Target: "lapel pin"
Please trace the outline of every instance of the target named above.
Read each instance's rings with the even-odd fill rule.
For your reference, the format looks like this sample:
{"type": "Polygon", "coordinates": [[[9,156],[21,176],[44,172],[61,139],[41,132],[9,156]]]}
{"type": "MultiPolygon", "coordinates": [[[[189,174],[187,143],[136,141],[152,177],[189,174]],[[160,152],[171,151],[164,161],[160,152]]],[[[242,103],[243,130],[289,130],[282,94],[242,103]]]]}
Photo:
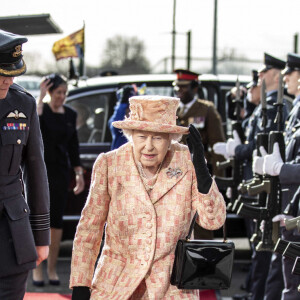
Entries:
{"type": "Polygon", "coordinates": [[[166,172],[168,178],[173,178],[175,176],[177,178],[181,176],[182,174],[182,172],[180,168],[172,168],[170,166],[166,172]]]}

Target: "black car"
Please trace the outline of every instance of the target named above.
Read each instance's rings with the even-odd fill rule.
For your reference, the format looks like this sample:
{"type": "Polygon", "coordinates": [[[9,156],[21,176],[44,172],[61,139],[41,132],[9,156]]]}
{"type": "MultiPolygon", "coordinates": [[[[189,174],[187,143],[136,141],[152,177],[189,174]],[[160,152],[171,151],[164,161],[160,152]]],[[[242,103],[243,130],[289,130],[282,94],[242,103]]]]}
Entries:
{"type": "MultiPolygon", "coordinates": [[[[73,239],[75,228],[88,193],[90,183],[92,166],[96,158],[100,153],[109,151],[112,139],[110,131],[107,125],[109,119],[113,112],[116,101],[116,91],[123,86],[127,84],[134,84],[138,87],[146,85],[146,94],[172,96],[174,95],[172,82],[176,79],[176,74],[157,74],[153,75],[133,75],[119,76],[97,77],[79,81],[76,86],[69,85],[69,92],[66,103],[78,111],[78,118],[82,115],[84,110],[87,115],[87,129],[81,138],[80,147],[80,155],[82,164],[85,170],[86,187],[84,192],[77,196],[72,193],[73,181],[70,187],[69,199],[64,218],[65,222],[64,239],[73,239]]],[[[199,98],[212,101],[221,115],[225,132],[227,132],[227,127],[228,121],[226,116],[227,106],[225,99],[226,92],[232,88],[235,84],[237,76],[231,75],[222,75],[218,76],[206,74],[198,76],[201,83],[199,90],[199,98]]],[[[239,76],[239,80],[241,84],[246,84],[251,80],[251,76],[239,76]]]]}

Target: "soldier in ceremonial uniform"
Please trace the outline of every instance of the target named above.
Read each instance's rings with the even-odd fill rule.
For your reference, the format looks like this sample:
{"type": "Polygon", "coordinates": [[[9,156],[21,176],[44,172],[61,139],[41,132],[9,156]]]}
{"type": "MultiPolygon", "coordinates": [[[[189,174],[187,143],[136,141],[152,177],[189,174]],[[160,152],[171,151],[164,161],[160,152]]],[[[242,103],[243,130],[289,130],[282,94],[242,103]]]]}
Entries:
{"type": "Polygon", "coordinates": [[[26,70],[26,66],[22,56],[22,44],[27,42],[27,38],[0,30],[0,167],[0,299],[11,300],[21,300],[24,296],[28,272],[48,257],[50,239],[49,214],[49,197],[47,176],[43,156],[43,145],[41,137],[39,123],[36,111],[36,101],[29,93],[19,86],[13,83],[14,77],[24,74],[26,70]]]}
{"type": "MultiPolygon", "coordinates": [[[[286,155],[284,163],[281,157],[278,145],[275,144],[272,154],[266,155],[265,149],[261,149],[265,157],[256,157],[253,159],[257,160],[257,165],[263,165],[263,169],[264,173],[273,176],[279,176],[282,192],[282,209],[284,210],[288,203],[293,198],[299,187],[300,181],[300,93],[298,80],[300,79],[300,55],[290,53],[287,57],[286,67],[282,72],[287,88],[288,93],[295,96],[293,103],[293,108],[286,123],[285,131],[286,155]]],[[[299,276],[291,275],[294,261],[283,256],[282,261],[283,270],[281,271],[281,266],[279,262],[276,268],[272,265],[271,271],[268,277],[266,294],[265,299],[274,299],[291,300],[299,298],[299,294],[297,289],[300,282],[299,276]],[[274,281],[274,277],[279,277],[283,271],[284,283],[284,288],[280,298],[280,292],[276,299],[271,291],[277,290],[277,285],[274,281]]],[[[294,242],[300,242],[300,236],[297,230],[287,230],[282,227],[282,239],[294,242]]],[[[298,213],[298,202],[295,207],[290,207],[288,214],[295,218],[298,213]]],[[[274,217],[273,221],[283,221],[287,216],[282,214],[274,217]]],[[[282,256],[276,254],[279,258],[282,256]]]]}
{"type": "MultiPolygon", "coordinates": [[[[285,62],[264,52],[264,66],[258,71],[259,77],[258,85],[260,86],[263,79],[265,80],[266,88],[267,116],[266,132],[269,132],[278,128],[274,121],[277,111],[275,104],[277,100],[277,92],[280,73],[285,67],[285,62]]],[[[253,152],[256,146],[256,134],[265,130],[262,128],[261,113],[261,104],[257,106],[249,120],[248,126],[245,133],[246,139],[246,143],[242,144],[236,132],[233,132],[233,137],[228,140],[226,144],[225,151],[219,152],[220,154],[233,157],[244,162],[246,166],[251,166],[253,152]]],[[[265,286],[271,259],[272,252],[260,251],[256,251],[253,246],[251,273],[251,285],[250,289],[252,294],[251,300],[263,299],[265,292],[265,286]]],[[[283,283],[282,274],[278,274],[277,278],[273,278],[278,285],[278,289],[269,290],[268,293],[271,297],[267,299],[277,299],[273,294],[278,294],[278,290],[283,288],[283,283]]],[[[244,169],[244,179],[250,179],[253,175],[250,167],[244,169]]],[[[286,106],[283,107],[283,118],[285,121],[288,115],[286,106]]],[[[261,168],[261,172],[256,170],[256,173],[262,174],[262,163],[257,165],[261,168]]],[[[217,147],[224,150],[217,143],[214,148],[217,152],[217,147]]]]}
{"type": "Polygon", "coordinates": [[[198,78],[199,74],[187,70],[177,69],[175,71],[177,78],[173,83],[175,92],[177,96],[181,100],[177,115],[178,117],[178,124],[182,126],[187,126],[192,123],[199,131],[202,137],[203,143],[205,150],[205,155],[209,167],[213,175],[220,175],[220,171],[216,167],[216,162],[223,160],[223,157],[214,153],[212,149],[213,145],[218,142],[225,142],[225,136],[223,130],[221,117],[214,105],[211,101],[203,100],[198,98],[198,91],[199,83],[198,78]]]}
{"type": "MultiPolygon", "coordinates": [[[[211,101],[203,100],[198,98],[198,91],[199,83],[198,78],[199,74],[187,70],[177,69],[175,71],[177,78],[173,83],[176,96],[181,99],[177,114],[178,117],[177,124],[183,126],[187,126],[192,123],[197,128],[201,135],[206,157],[207,163],[213,175],[221,175],[216,168],[216,162],[224,160],[223,156],[217,155],[213,152],[212,148],[215,143],[225,141],[225,136],[223,130],[221,117],[214,105],[211,101]]],[[[205,229],[196,224],[195,223],[194,232],[195,239],[213,239],[213,232],[205,229]]]]}

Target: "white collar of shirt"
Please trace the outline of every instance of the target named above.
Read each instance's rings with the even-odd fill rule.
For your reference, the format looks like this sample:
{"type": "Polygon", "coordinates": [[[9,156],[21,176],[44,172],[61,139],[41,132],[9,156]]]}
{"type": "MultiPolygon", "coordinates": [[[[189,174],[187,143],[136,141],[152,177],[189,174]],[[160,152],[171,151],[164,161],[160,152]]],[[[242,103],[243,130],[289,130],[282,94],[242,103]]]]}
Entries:
{"type": "Polygon", "coordinates": [[[179,107],[180,108],[184,107],[184,112],[185,114],[198,99],[198,98],[199,97],[195,96],[192,101],[188,102],[187,104],[183,104],[181,101],[179,107]]]}
{"type": "Polygon", "coordinates": [[[297,103],[300,103],[300,95],[298,95],[293,101],[293,106],[296,106],[297,103]]]}

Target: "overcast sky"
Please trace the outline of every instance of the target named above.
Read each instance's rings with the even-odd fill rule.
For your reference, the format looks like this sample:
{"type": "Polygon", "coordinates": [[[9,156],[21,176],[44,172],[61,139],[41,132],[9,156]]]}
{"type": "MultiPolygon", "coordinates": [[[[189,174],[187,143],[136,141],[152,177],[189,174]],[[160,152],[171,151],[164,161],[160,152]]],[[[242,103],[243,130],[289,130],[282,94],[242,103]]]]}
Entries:
{"type": "MultiPolygon", "coordinates": [[[[43,60],[55,63],[51,49],[54,42],[81,28],[84,21],[86,28],[86,64],[100,66],[101,56],[107,39],[118,34],[130,37],[135,36],[144,41],[146,48],[146,55],[155,71],[159,71],[163,67],[160,62],[164,57],[171,57],[173,8],[173,0],[86,0],[82,1],[58,0],[45,1],[39,0],[14,0],[1,3],[0,16],[8,16],[49,13],[56,24],[62,29],[63,33],[44,36],[29,36],[29,41],[22,47],[26,51],[39,53],[43,60]]],[[[230,48],[235,48],[237,54],[244,55],[250,59],[263,60],[263,52],[267,52],[285,60],[287,53],[293,51],[293,36],[300,31],[300,0],[218,0],[218,53],[229,52],[230,48]]],[[[180,33],[176,38],[176,56],[186,56],[186,32],[192,30],[192,58],[212,57],[212,49],[213,17],[214,0],[176,0],[176,31],[180,33]]],[[[178,60],[175,67],[185,67],[185,62],[178,60]]],[[[197,68],[195,62],[192,67],[197,68]]]]}

